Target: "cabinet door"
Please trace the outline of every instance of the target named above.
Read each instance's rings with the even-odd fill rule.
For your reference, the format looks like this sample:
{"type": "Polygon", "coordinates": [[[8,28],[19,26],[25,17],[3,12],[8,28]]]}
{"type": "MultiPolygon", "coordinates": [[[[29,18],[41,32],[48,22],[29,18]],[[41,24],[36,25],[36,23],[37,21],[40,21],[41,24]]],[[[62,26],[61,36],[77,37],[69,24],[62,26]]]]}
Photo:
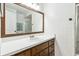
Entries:
{"type": "Polygon", "coordinates": [[[40,52],[40,56],[48,56],[48,48],[40,52]]]}
{"type": "Polygon", "coordinates": [[[54,52],[52,52],[48,55],[51,56],[55,56],[54,52]]]}
{"type": "Polygon", "coordinates": [[[54,49],[54,45],[55,41],[54,40],[56,39],[53,39],[49,41],[49,56],[53,56],[55,54],[54,49]]]}
{"type": "Polygon", "coordinates": [[[31,56],[31,50],[29,49],[30,50],[26,50],[16,54],[13,56],[31,56]]]}
{"type": "Polygon", "coordinates": [[[46,42],[44,43],[32,48],[32,55],[35,55],[39,53],[44,49],[48,47],[48,42],[46,42]]]}
{"type": "Polygon", "coordinates": [[[30,49],[25,52],[25,56],[31,56],[31,50],[30,49]]]}
{"type": "Polygon", "coordinates": [[[54,45],[51,45],[49,48],[49,54],[50,56],[55,54],[54,49],[54,45]]]}

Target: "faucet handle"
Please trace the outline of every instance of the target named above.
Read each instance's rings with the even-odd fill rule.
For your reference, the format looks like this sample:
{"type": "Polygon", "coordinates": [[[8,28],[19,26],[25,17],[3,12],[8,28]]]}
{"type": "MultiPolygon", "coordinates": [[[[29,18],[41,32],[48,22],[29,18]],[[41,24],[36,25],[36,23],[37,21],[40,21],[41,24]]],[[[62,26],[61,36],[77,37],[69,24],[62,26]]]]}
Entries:
{"type": "Polygon", "coordinates": [[[30,38],[33,38],[34,36],[35,35],[31,35],[30,38]]]}

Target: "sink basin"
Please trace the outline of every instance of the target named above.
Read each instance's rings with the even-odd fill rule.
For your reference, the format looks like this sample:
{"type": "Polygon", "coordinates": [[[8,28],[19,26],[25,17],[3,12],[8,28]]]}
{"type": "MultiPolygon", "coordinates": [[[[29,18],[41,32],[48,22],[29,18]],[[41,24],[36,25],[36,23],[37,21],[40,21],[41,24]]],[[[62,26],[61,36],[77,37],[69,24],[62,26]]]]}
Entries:
{"type": "Polygon", "coordinates": [[[40,37],[33,37],[29,39],[31,40],[29,41],[33,42],[37,42],[38,40],[38,42],[42,40],[40,37]]]}

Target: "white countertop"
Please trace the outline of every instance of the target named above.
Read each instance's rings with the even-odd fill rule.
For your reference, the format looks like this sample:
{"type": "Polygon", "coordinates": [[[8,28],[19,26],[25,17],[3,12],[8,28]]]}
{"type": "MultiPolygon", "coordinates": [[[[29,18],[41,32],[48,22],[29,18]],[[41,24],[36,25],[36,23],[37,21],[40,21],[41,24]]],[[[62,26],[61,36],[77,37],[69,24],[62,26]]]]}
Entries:
{"type": "Polygon", "coordinates": [[[19,40],[10,41],[6,42],[3,42],[1,46],[1,55],[7,56],[15,54],[23,50],[25,50],[35,46],[42,43],[47,41],[50,40],[50,39],[55,37],[55,35],[46,35],[42,36],[36,37],[34,39],[30,39],[28,36],[28,38],[24,38],[19,40]]]}

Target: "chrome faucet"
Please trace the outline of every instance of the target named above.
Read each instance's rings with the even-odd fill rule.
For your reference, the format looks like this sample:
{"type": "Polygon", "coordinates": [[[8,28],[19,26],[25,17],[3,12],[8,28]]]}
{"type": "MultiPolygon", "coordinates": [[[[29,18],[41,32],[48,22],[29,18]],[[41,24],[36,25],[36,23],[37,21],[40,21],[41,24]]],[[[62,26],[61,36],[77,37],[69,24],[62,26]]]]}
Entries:
{"type": "Polygon", "coordinates": [[[34,37],[34,35],[32,35],[31,34],[30,39],[33,39],[34,37]]]}

